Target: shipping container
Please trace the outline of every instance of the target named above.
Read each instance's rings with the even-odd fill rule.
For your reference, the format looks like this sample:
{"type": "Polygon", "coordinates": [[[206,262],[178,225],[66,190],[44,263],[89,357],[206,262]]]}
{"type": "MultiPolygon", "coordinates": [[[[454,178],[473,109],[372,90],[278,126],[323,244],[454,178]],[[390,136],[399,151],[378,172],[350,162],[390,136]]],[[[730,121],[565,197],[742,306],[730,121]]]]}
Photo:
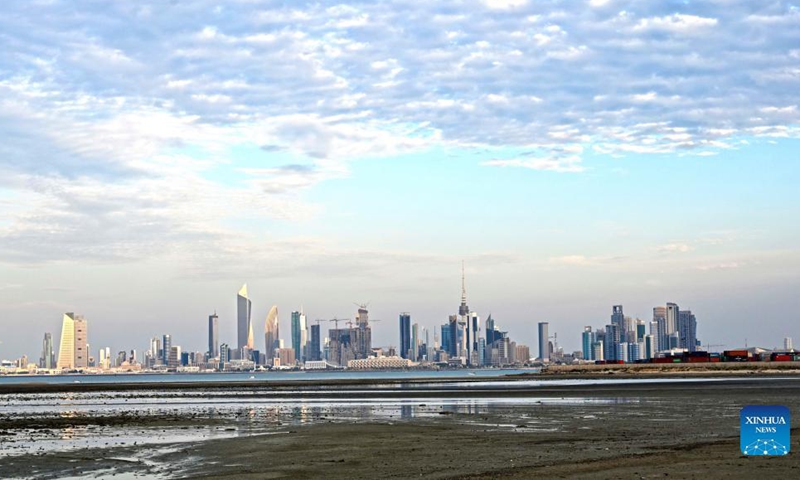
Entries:
{"type": "Polygon", "coordinates": [[[671,357],[658,357],[653,359],[653,363],[661,364],[666,363],[673,363],[673,361],[671,357]]]}
{"type": "Polygon", "coordinates": [[[770,355],[770,360],[773,361],[778,361],[782,362],[787,361],[794,361],[794,355],[787,353],[781,353],[775,352],[770,355]]]}
{"type": "Polygon", "coordinates": [[[727,357],[748,357],[752,354],[747,350],[743,349],[739,349],[737,350],[727,350],[723,352],[723,355],[727,357]]]}
{"type": "Polygon", "coordinates": [[[688,363],[709,363],[711,358],[707,357],[693,357],[692,356],[688,357],[688,363]]]}

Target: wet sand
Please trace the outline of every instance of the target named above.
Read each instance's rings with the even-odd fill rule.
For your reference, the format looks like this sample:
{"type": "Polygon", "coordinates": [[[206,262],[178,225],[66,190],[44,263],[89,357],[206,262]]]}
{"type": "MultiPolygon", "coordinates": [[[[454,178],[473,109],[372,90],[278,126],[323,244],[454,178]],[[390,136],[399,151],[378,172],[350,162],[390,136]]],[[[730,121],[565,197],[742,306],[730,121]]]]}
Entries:
{"type": "MultiPolygon", "coordinates": [[[[672,383],[650,383],[548,386],[519,388],[504,394],[502,389],[490,393],[492,400],[483,401],[487,390],[461,389],[462,401],[475,396],[477,404],[451,405],[446,397],[438,404],[408,403],[383,410],[380,400],[372,407],[337,405],[323,410],[306,409],[301,412],[303,421],[297,421],[296,410],[291,404],[264,416],[254,407],[250,417],[238,413],[213,419],[197,414],[104,416],[108,428],[137,425],[143,428],[170,428],[187,431],[187,442],[91,448],[53,453],[31,453],[0,457],[2,477],[62,478],[66,476],[131,477],[220,478],[637,478],[743,478],[766,475],[797,479],[800,475],[800,452],[797,439],[800,416],[800,380],[794,378],[672,383]],[[793,452],[786,457],[758,458],[740,456],[738,441],[739,408],[749,404],[786,404],[793,411],[793,452]],[[223,432],[230,428],[231,437],[200,441],[191,440],[192,429],[208,427],[209,423],[223,432]],[[526,402],[526,396],[540,399],[526,402]]],[[[96,425],[97,415],[78,415],[57,424],[19,422],[13,414],[0,418],[0,442],[8,441],[3,432],[19,433],[24,429],[61,429],[96,425]]]]}

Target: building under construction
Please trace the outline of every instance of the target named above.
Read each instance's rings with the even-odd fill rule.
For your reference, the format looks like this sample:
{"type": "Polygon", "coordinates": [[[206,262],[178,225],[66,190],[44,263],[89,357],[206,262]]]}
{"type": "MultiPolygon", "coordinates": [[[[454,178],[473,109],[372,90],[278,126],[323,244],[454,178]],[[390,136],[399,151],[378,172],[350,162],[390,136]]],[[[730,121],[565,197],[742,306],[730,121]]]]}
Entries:
{"type": "Polygon", "coordinates": [[[329,356],[328,360],[332,363],[342,366],[346,366],[350,360],[366,359],[372,355],[371,330],[369,324],[368,311],[365,305],[360,305],[357,314],[356,323],[348,321],[348,328],[335,328],[329,330],[329,356]]]}

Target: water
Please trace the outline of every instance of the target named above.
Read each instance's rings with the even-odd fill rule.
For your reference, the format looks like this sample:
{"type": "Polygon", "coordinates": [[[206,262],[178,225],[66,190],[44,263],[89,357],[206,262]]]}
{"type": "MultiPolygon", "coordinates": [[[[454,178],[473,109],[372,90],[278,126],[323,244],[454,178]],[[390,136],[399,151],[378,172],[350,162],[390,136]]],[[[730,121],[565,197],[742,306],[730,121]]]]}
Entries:
{"type": "MultiPolygon", "coordinates": [[[[441,372],[344,372],[308,374],[296,372],[225,374],[124,375],[43,377],[68,383],[77,378],[104,383],[142,381],[151,384],[140,390],[114,389],[110,391],[8,394],[0,395],[0,461],[13,462],[15,458],[37,458],[44,452],[73,462],[88,456],[110,459],[119,465],[109,470],[97,469],[78,474],[73,478],[101,478],[113,474],[169,477],[182,469],[176,462],[192,461],[189,456],[160,457],[171,448],[182,452],[195,442],[261,435],[288,435],[306,427],[324,423],[340,424],[365,423],[394,424],[413,422],[421,427],[458,423],[472,426],[477,431],[497,431],[511,435],[568,435],[603,436],[610,422],[624,422],[661,433],[687,421],[686,401],[691,401],[693,422],[707,421],[709,428],[698,433],[698,438],[716,439],[720,434],[718,424],[735,424],[741,406],[739,397],[728,395],[696,395],[684,398],[683,393],[659,395],[659,384],[681,384],[679,392],[708,388],[697,384],[711,380],[698,378],[547,380],[531,379],[504,379],[499,376],[520,370],[475,370],[476,376],[498,377],[479,382],[460,381],[474,377],[466,370],[441,372]],[[197,382],[243,381],[252,376],[260,380],[369,378],[379,380],[370,385],[342,385],[324,386],[302,382],[281,389],[262,384],[168,390],[159,389],[159,383],[184,381],[197,382]],[[421,373],[427,378],[456,379],[448,382],[380,382],[384,380],[420,378],[421,373]],[[620,389],[603,387],[624,384],[644,384],[643,389],[620,389]],[[565,386],[563,393],[548,387],[565,386]]],[[[736,391],[761,393],[762,388],[776,392],[800,378],[732,378],[711,379],[714,388],[724,388],[726,382],[746,380],[748,385],[736,391]]]]}
{"type": "Polygon", "coordinates": [[[0,385],[33,384],[66,384],[75,383],[96,384],[119,383],[174,383],[233,382],[253,381],[264,382],[338,380],[378,380],[475,378],[497,377],[525,373],[539,373],[539,368],[523,368],[521,369],[479,369],[392,371],[356,371],[352,370],[320,371],[232,372],[198,373],[85,374],[67,375],[8,375],[0,376],[0,385]]]}
{"type": "Polygon", "coordinates": [[[63,394],[38,394],[8,395],[0,408],[0,418],[22,420],[24,427],[5,430],[12,435],[0,439],[0,457],[42,452],[61,452],[92,448],[106,448],[183,443],[243,436],[287,433],[287,428],[322,423],[395,422],[417,419],[433,420],[458,415],[462,422],[498,429],[514,429],[524,422],[527,432],[559,430],[561,422],[521,417],[515,413],[518,408],[575,407],[593,413],[597,407],[622,403],[636,403],[636,399],[574,397],[564,398],[527,397],[505,398],[489,395],[463,399],[441,398],[431,391],[429,397],[413,398],[360,398],[354,393],[351,399],[322,397],[307,399],[277,398],[267,395],[253,397],[235,389],[224,396],[204,391],[181,394],[146,392],[87,392],[63,394]],[[495,420],[485,424],[485,415],[491,415],[495,420]]]}

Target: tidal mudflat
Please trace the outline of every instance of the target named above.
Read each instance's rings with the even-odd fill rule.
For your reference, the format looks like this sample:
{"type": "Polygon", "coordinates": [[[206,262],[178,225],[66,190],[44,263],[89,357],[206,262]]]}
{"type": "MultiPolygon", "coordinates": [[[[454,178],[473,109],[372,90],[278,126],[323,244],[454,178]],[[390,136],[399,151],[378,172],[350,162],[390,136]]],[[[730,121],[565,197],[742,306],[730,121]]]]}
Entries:
{"type": "Polygon", "coordinates": [[[667,476],[674,478],[735,478],[760,473],[794,478],[800,475],[800,450],[782,458],[745,458],[738,452],[738,409],[747,404],[781,404],[793,411],[793,432],[797,429],[800,412],[800,378],[729,378],[725,379],[678,379],[563,381],[476,381],[376,382],[372,384],[298,384],[191,388],[127,389],[87,391],[3,393],[0,405],[0,468],[3,478],[194,478],[198,477],[275,478],[527,478],[531,476],[601,478],[646,478],[667,476]]]}

